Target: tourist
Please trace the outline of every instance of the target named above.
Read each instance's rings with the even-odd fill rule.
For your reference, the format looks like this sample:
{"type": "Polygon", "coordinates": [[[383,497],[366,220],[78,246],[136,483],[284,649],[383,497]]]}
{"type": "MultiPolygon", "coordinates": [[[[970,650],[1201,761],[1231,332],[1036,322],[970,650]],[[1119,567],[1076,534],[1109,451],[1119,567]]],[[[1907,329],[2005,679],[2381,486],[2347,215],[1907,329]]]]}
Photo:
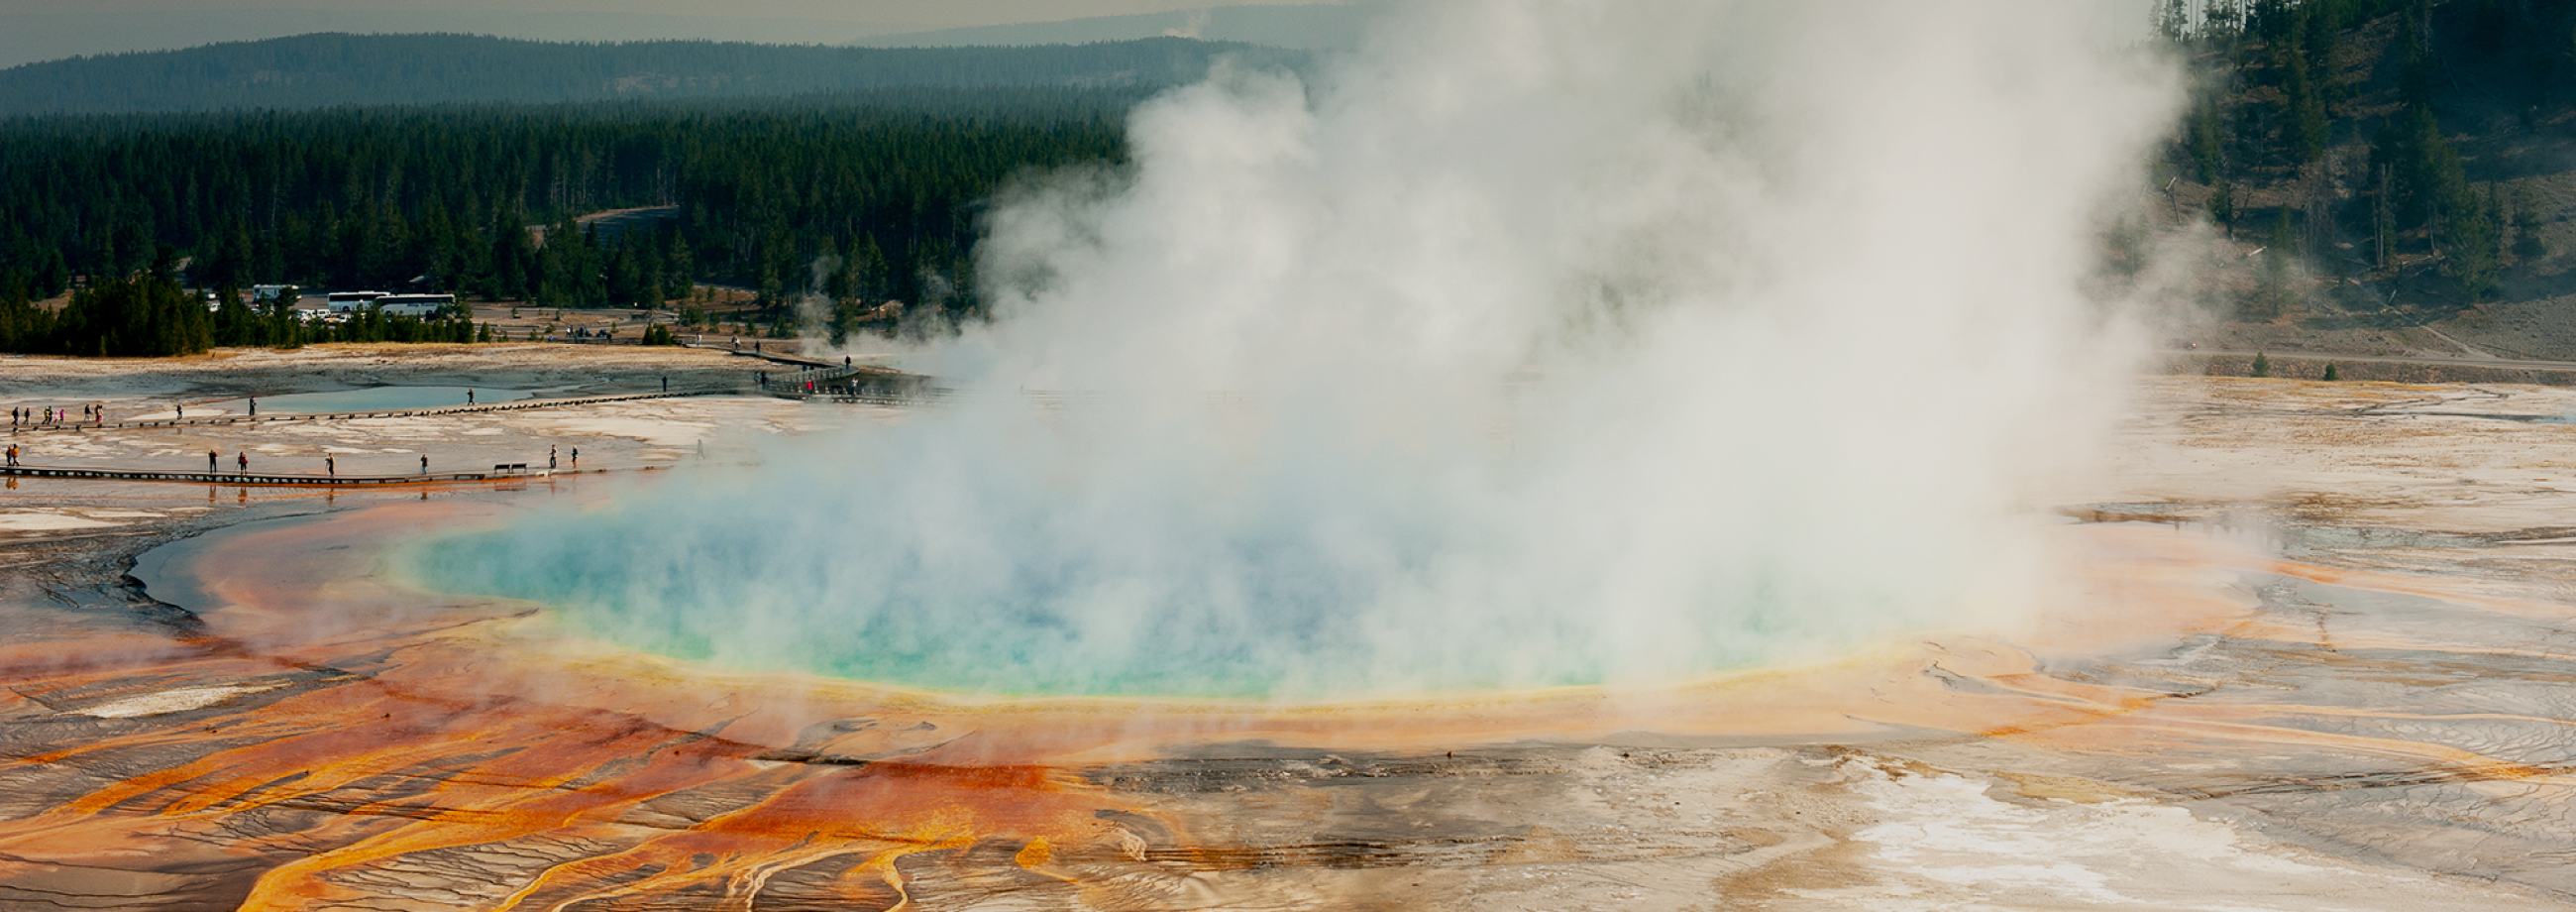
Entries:
{"type": "Polygon", "coordinates": [[[18,460],[19,448],[17,444],[13,443],[7,447],[7,465],[14,467],[18,464],[18,460]]]}
{"type": "Polygon", "coordinates": [[[255,396],[248,399],[248,414],[253,417],[257,416],[257,404],[255,396]]]}
{"type": "Polygon", "coordinates": [[[549,467],[550,471],[557,468],[557,447],[550,445],[549,452],[549,467]]]}
{"type": "Polygon", "coordinates": [[[219,472],[218,453],[216,450],[210,449],[207,454],[209,463],[209,474],[212,475],[219,472]]]}
{"type": "Polygon", "coordinates": [[[570,467],[577,470],[580,453],[577,445],[570,450],[570,467]]]}
{"type": "Polygon", "coordinates": [[[247,456],[246,451],[242,451],[237,454],[237,472],[240,474],[246,474],[247,470],[247,456]]]}
{"type": "Polygon", "coordinates": [[[176,418],[179,420],[184,420],[184,404],[178,404],[174,406],[176,418]]]}
{"type": "Polygon", "coordinates": [[[336,477],[336,463],[335,456],[326,453],[326,475],[336,477]]]}
{"type": "Polygon", "coordinates": [[[420,465],[420,473],[426,475],[429,470],[429,458],[426,454],[422,454],[419,459],[420,465]]]}
{"type": "Polygon", "coordinates": [[[667,393],[669,389],[667,375],[665,375],[660,377],[661,392],[667,393]]]}
{"type": "Polygon", "coordinates": [[[470,406],[475,404],[475,392],[473,388],[469,388],[467,392],[467,404],[470,406]]]}

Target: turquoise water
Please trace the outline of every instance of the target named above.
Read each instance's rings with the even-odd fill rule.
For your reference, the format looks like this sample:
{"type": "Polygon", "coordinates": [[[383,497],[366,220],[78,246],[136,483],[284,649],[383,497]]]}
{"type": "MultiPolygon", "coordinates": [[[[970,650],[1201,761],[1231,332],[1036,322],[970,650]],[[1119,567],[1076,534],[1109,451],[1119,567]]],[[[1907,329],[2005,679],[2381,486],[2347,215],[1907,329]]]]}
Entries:
{"type": "MultiPolygon", "coordinates": [[[[461,386],[380,386],[351,390],[256,397],[261,413],[304,414],[416,409],[466,405],[469,387],[461,386]]],[[[491,387],[472,387],[475,403],[482,404],[515,401],[532,397],[531,391],[491,387]]],[[[248,401],[237,400],[224,405],[228,410],[240,413],[248,411],[248,401]]]]}
{"type": "Polygon", "coordinates": [[[1534,586],[1506,559],[1432,516],[1380,515],[1372,525],[1322,524],[1295,511],[1324,498],[1286,491],[1273,511],[1218,511],[1172,504],[1172,516],[1130,504],[1103,510],[1049,500],[1062,495],[1044,475],[977,471],[974,485],[943,484],[922,471],[868,471],[865,459],[823,464],[779,459],[770,478],[729,480],[722,475],[628,492],[595,508],[535,510],[500,529],[417,540],[400,555],[407,573],[437,592],[538,601],[567,629],[616,645],[736,671],[796,672],[963,694],[1312,700],[1663,681],[1774,662],[1812,626],[1778,576],[1755,567],[1708,583],[1685,608],[1606,622],[1590,574],[1563,586],[1534,586]]]}
{"type": "Polygon", "coordinates": [[[1050,426],[1016,404],[926,412],[913,420],[772,445],[758,469],[714,469],[526,510],[501,527],[415,539],[397,555],[399,572],[437,592],[535,601],[564,627],[604,642],[731,670],[797,672],[970,695],[1332,700],[1589,685],[1652,685],[1827,654],[1896,629],[1923,629],[1955,611],[1953,575],[1976,565],[1919,560],[1880,569],[1927,539],[1876,531],[1868,523],[1814,515],[1752,500],[1712,504],[1657,487],[1643,505],[1605,498],[1594,483],[1534,490],[1518,473],[1465,456],[1446,462],[1355,444],[1310,448],[1280,434],[1281,452],[1245,450],[1219,422],[1152,422],[1130,435],[1126,412],[1092,411],[1050,426]]]}

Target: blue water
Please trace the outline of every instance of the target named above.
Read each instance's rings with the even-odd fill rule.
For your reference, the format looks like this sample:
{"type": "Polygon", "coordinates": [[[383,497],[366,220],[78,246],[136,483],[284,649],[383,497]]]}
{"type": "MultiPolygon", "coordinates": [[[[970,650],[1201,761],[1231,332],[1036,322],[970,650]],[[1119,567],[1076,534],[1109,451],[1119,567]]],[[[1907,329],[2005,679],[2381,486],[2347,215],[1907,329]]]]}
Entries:
{"type": "MultiPolygon", "coordinates": [[[[466,405],[468,386],[380,386],[352,390],[257,397],[258,409],[265,414],[307,414],[431,408],[466,405]]],[[[492,387],[471,387],[476,405],[522,400],[533,396],[531,391],[492,387]]],[[[224,406],[230,411],[241,413],[248,411],[247,401],[235,401],[224,406]]]]}
{"type": "Polygon", "coordinates": [[[1753,546],[1709,551],[1701,574],[1669,599],[1616,601],[1591,563],[1526,570],[1552,552],[1519,550],[1491,503],[1387,470],[1372,474],[1335,459],[1275,460],[1249,475],[1222,476],[1207,463],[1137,474],[1132,485],[1069,486],[1060,462],[1024,457],[1014,448],[924,449],[957,436],[954,428],[904,425],[777,450],[762,473],[717,473],[625,492],[610,502],[530,511],[502,527],[415,540],[397,562],[432,591],[537,601],[568,629],[626,647],[742,671],[792,671],[956,693],[1270,699],[1323,699],[1669,680],[1765,663],[1808,641],[1871,635],[1870,624],[1837,622],[1818,606],[1880,592],[1820,593],[1753,546]]]}

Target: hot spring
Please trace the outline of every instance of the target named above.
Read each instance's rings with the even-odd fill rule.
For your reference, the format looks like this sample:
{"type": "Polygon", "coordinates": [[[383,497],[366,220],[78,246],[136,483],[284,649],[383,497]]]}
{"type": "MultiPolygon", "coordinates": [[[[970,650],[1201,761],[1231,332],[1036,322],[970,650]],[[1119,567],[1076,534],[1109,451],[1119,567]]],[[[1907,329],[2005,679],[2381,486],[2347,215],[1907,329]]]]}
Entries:
{"type": "Polygon", "coordinates": [[[889,421],[770,448],[759,469],[717,469],[415,549],[414,570],[435,588],[546,602],[571,627],[614,642],[733,668],[797,670],[954,692],[1324,699],[1426,691],[1667,682],[1750,665],[1816,658],[1894,634],[2007,619],[2026,608],[2042,567],[2031,535],[2057,484],[2082,473],[2138,352],[2125,283],[2103,281],[2101,232],[2144,200],[2142,166],[2180,97],[2170,69],[2102,51],[2087,13],[2068,4],[1716,3],[1563,4],[1531,1],[1404,6],[1365,50],[1306,74],[1229,70],[1145,104],[1130,119],[1131,163],[1032,177],[1002,194],[987,219],[973,286],[990,318],[913,356],[968,396],[889,421]]]}

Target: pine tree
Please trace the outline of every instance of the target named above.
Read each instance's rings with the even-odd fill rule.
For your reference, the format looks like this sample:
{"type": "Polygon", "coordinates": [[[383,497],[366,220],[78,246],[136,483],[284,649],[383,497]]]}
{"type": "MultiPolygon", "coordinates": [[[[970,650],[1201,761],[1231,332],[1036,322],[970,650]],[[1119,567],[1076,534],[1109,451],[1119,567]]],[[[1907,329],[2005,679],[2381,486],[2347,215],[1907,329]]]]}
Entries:
{"type": "Polygon", "coordinates": [[[2465,298],[2472,302],[2484,301],[2498,287],[2500,253],[2494,197],[2465,190],[2462,195],[2466,199],[2458,216],[2450,220],[2452,241],[2445,249],[2441,273],[2458,283],[2465,298]]]}
{"type": "Polygon", "coordinates": [[[2232,239],[2236,213],[2234,208],[2232,187],[2229,182],[2222,178],[2214,186],[2207,205],[2209,216],[2214,223],[2226,229],[2228,234],[2232,239]]]}
{"type": "Polygon", "coordinates": [[[2311,82],[2307,59],[2302,53],[2286,50],[2280,55],[2287,73],[2283,87],[2286,123],[2284,132],[2290,158],[2294,163],[2305,164],[2319,160],[2328,144],[2330,125],[2325,105],[2311,82]]]}
{"type": "Polygon", "coordinates": [[[2296,297],[2294,275],[2296,235],[2289,210],[2283,207],[2278,213],[2260,264],[2256,288],[2244,306],[2245,318],[2257,322],[2274,320],[2289,310],[2296,297]]]}
{"type": "Polygon", "coordinates": [[[2548,249],[2540,233],[2541,221],[2536,202],[2531,193],[2527,181],[2516,182],[2512,219],[2515,237],[2513,247],[2516,260],[2527,265],[2547,257],[2548,249]]]}

